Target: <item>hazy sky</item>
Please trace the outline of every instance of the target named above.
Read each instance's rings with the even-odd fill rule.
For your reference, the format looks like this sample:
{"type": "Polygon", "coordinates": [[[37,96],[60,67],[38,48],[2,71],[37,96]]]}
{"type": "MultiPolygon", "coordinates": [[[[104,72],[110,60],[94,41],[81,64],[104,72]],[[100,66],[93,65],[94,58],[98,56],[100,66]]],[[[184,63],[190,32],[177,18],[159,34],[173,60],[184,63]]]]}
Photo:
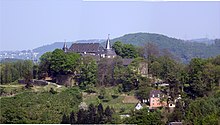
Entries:
{"type": "Polygon", "coordinates": [[[31,49],[58,41],[64,41],[65,38],[68,41],[75,41],[81,39],[103,39],[107,38],[107,34],[111,34],[110,37],[113,38],[121,36],[130,33],[143,32],[158,33],[173,37],[184,39],[205,38],[203,37],[214,38],[220,38],[220,2],[88,2],[80,0],[0,0],[0,50],[16,50],[31,49]]]}

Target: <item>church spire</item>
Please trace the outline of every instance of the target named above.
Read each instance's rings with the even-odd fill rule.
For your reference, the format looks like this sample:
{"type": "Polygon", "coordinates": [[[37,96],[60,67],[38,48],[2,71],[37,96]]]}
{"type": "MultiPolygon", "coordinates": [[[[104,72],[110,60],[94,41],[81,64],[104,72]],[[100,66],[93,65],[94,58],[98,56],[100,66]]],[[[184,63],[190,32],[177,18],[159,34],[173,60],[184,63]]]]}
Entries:
{"type": "Polygon", "coordinates": [[[63,51],[66,52],[67,52],[67,48],[68,50],[66,43],[66,39],[63,46],[63,51]]]}
{"type": "Polygon", "coordinates": [[[109,34],[108,33],[108,38],[106,44],[106,49],[109,50],[111,49],[109,36],[111,35],[109,34]]]}

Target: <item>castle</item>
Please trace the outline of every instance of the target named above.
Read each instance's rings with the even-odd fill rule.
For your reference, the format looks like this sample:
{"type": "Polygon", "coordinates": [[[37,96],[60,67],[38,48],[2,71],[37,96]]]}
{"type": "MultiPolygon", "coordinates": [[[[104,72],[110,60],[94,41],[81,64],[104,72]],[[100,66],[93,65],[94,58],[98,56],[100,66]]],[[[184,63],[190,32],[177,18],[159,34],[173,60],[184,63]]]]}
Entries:
{"type": "Polygon", "coordinates": [[[73,52],[78,53],[82,56],[91,56],[95,57],[95,59],[99,60],[101,58],[115,58],[117,56],[115,52],[111,47],[109,36],[108,34],[108,39],[107,39],[105,48],[99,43],[73,43],[69,49],[66,44],[65,42],[63,47],[64,48],[62,48],[64,52],[73,52]]]}

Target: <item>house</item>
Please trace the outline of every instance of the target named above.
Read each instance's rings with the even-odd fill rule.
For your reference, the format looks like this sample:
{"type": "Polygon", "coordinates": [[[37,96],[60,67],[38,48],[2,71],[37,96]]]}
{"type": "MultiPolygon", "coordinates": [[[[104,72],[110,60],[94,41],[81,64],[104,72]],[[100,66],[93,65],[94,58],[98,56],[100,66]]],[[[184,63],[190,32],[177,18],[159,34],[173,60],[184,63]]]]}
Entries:
{"type": "Polygon", "coordinates": [[[106,42],[106,46],[105,48],[99,43],[73,43],[69,49],[66,44],[65,42],[63,47],[64,48],[62,48],[64,52],[73,52],[78,53],[83,56],[91,56],[95,57],[96,60],[102,58],[115,58],[117,56],[115,52],[111,47],[110,42],[109,36],[108,34],[108,38],[106,42]]]}
{"type": "Polygon", "coordinates": [[[134,110],[139,110],[143,108],[143,107],[139,101],[136,105],[134,110]]]}
{"type": "Polygon", "coordinates": [[[150,100],[150,108],[156,108],[161,107],[166,105],[166,102],[165,102],[161,99],[164,98],[164,94],[159,90],[152,90],[150,93],[149,99],[150,97],[149,102],[150,100]]]}

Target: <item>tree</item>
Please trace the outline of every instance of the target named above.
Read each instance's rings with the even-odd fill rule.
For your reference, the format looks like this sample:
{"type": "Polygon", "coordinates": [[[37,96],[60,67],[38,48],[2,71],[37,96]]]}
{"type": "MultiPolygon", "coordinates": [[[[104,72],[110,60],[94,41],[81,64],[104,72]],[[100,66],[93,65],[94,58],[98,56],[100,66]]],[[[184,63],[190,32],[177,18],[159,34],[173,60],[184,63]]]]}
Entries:
{"type": "Polygon", "coordinates": [[[128,124],[133,124],[144,125],[148,124],[146,125],[157,125],[162,124],[161,120],[161,116],[160,112],[156,111],[154,112],[149,112],[145,109],[140,109],[142,110],[136,111],[129,117],[124,120],[125,123],[128,124]]]}
{"type": "Polygon", "coordinates": [[[44,76],[41,75],[45,74],[48,74],[49,76],[52,75],[51,72],[51,62],[52,52],[47,52],[43,54],[39,59],[40,60],[39,69],[40,77],[39,75],[40,78],[44,76]]]}
{"type": "Polygon", "coordinates": [[[169,117],[169,121],[172,122],[176,121],[177,122],[181,122],[183,120],[184,116],[184,110],[182,104],[184,104],[180,101],[179,100],[176,104],[176,106],[174,110],[170,115],[169,117]]]}
{"type": "Polygon", "coordinates": [[[67,117],[65,113],[62,118],[61,124],[69,124],[70,122],[70,120],[68,116],[67,117]]]}
{"type": "Polygon", "coordinates": [[[209,97],[207,97],[199,98],[194,101],[190,103],[186,110],[186,115],[184,121],[185,119],[185,124],[207,124],[218,125],[220,121],[219,116],[220,111],[219,107],[220,101],[220,94],[219,92],[209,97]]]}
{"type": "Polygon", "coordinates": [[[86,88],[88,85],[93,86],[97,83],[97,68],[98,68],[95,60],[91,57],[83,57],[82,59],[82,63],[80,67],[81,71],[80,78],[80,82],[79,86],[82,88],[86,88]]]}
{"type": "Polygon", "coordinates": [[[100,103],[97,108],[97,118],[100,124],[101,123],[103,122],[103,118],[104,112],[103,105],[100,103]]]}
{"type": "Polygon", "coordinates": [[[88,110],[88,121],[87,119],[88,122],[86,123],[97,123],[97,119],[96,108],[93,104],[90,104],[88,110]]]}
{"type": "Polygon", "coordinates": [[[154,58],[159,56],[160,52],[159,49],[156,44],[149,42],[147,42],[147,43],[142,46],[144,47],[140,47],[139,51],[139,55],[144,58],[148,60],[149,60],[149,62],[153,61],[154,58]]]}
{"type": "Polygon", "coordinates": [[[143,86],[139,87],[139,88],[136,92],[136,94],[137,98],[141,100],[145,99],[149,99],[149,95],[151,90],[153,89],[151,88],[146,86],[143,86]]]}
{"type": "Polygon", "coordinates": [[[122,57],[123,58],[136,58],[138,56],[138,52],[135,46],[131,44],[124,44],[119,41],[118,41],[114,43],[113,48],[115,50],[116,54],[122,57]]]}
{"type": "Polygon", "coordinates": [[[63,74],[74,73],[72,72],[76,71],[76,69],[79,64],[80,55],[76,53],[64,53],[64,51],[60,49],[56,49],[52,52],[51,61],[51,70],[54,76],[56,76],[58,74],[63,74]]]}
{"type": "Polygon", "coordinates": [[[22,68],[22,77],[23,77],[27,88],[28,88],[32,87],[31,80],[33,77],[33,65],[32,61],[28,60],[26,60],[25,59],[24,64],[22,68]]]}
{"type": "Polygon", "coordinates": [[[188,82],[190,86],[191,93],[193,97],[204,97],[202,96],[207,95],[207,91],[208,93],[206,86],[207,88],[205,81],[204,83],[203,74],[203,69],[205,68],[205,64],[208,63],[204,60],[199,58],[194,58],[196,59],[192,59],[188,67],[189,80],[188,82]]]}
{"type": "Polygon", "coordinates": [[[105,85],[105,86],[109,85],[113,85],[114,83],[113,76],[114,70],[113,59],[103,58],[101,59],[100,60],[98,64],[98,71],[97,75],[98,79],[98,83],[97,86],[101,86],[105,85]]]}
{"type": "Polygon", "coordinates": [[[72,111],[70,115],[70,124],[75,124],[76,122],[75,115],[76,114],[72,111]]]}
{"type": "Polygon", "coordinates": [[[113,45],[112,47],[115,51],[117,55],[122,55],[123,51],[123,43],[119,41],[116,41],[113,45]]]}
{"type": "Polygon", "coordinates": [[[106,123],[113,121],[112,120],[112,116],[113,112],[109,106],[107,106],[104,113],[106,117],[106,123]]]}
{"type": "Polygon", "coordinates": [[[81,109],[80,109],[77,114],[77,123],[80,124],[86,123],[87,113],[85,110],[81,109]]]}

